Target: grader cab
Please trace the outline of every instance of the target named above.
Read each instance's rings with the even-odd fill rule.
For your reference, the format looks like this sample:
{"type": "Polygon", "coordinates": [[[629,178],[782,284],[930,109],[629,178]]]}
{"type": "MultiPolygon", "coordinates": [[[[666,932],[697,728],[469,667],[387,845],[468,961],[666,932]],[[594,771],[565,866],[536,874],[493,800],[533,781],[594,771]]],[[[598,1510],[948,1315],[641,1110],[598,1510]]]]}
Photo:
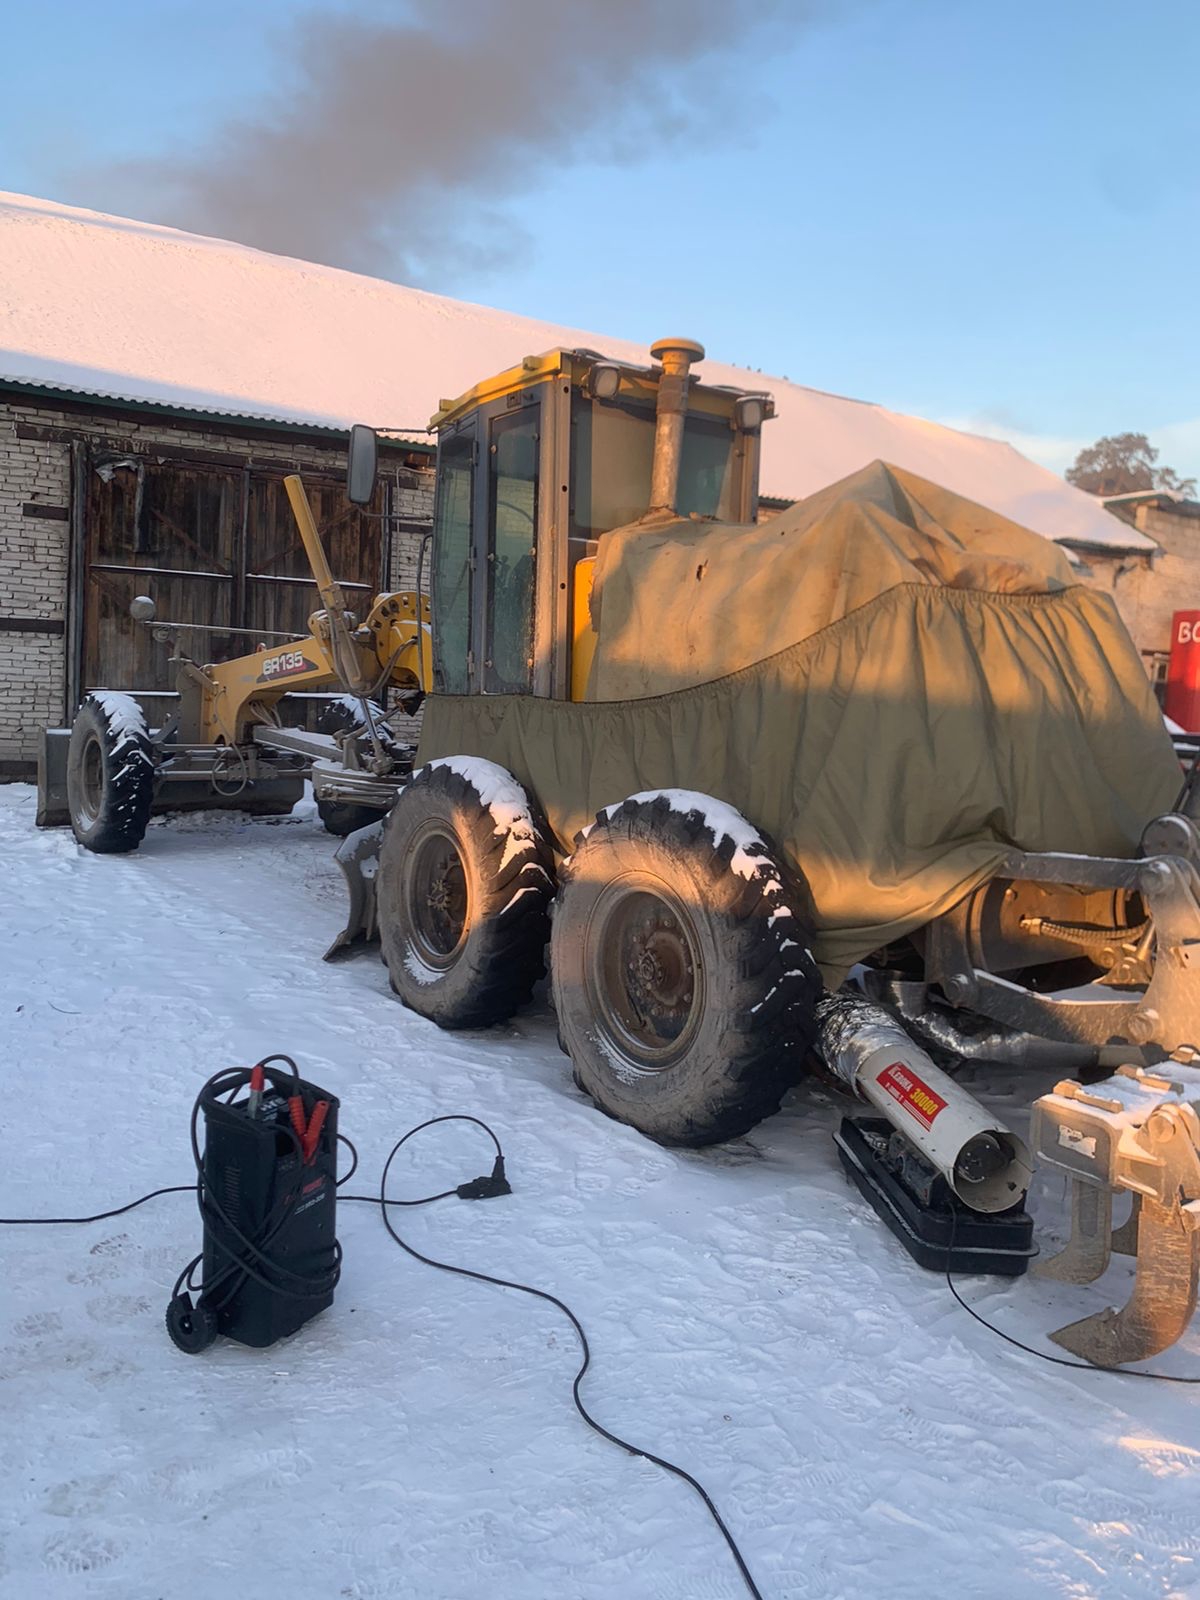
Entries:
{"type": "MultiPolygon", "coordinates": [[[[436,504],[426,592],[379,596],[366,619],[353,617],[329,572],[298,479],[288,485],[322,602],[308,637],[214,668],[179,659],[180,715],[154,735],[115,697],[85,701],[73,735],[67,783],[75,835],[93,850],[135,847],[158,785],[207,768],[223,782],[284,760],[310,776],[328,825],[352,834],[338,852],[352,895],[350,924],[331,955],[379,938],[393,989],[406,1005],[445,1028],[485,1027],[513,1014],[549,967],[559,1035],[579,1085],[603,1110],[665,1143],[700,1145],[747,1133],[816,1062],[871,1104],[873,1116],[838,1138],[846,1169],[919,1259],[1018,1273],[1031,1257],[1026,1144],[954,1080],[962,1061],[1048,1065],[1070,1076],[1038,1104],[1032,1142],[1073,1180],[1075,1240],[1050,1269],[1082,1282],[1122,1247],[1137,1251],[1138,1287],[1126,1311],[1088,1318],[1057,1336],[1080,1355],[1106,1363],[1140,1359],[1176,1339],[1194,1311],[1200,1272],[1200,785],[1183,777],[1136,653],[1109,599],[1080,587],[1056,546],[941,488],[879,462],[768,521],[757,520],[759,445],[770,396],[701,384],[690,369],[704,352],[687,340],[661,340],[647,368],[572,349],[531,358],[439,408],[436,504]],[[333,736],[280,728],[276,707],[286,686],[341,688],[346,724],[333,736]],[[374,697],[386,688],[423,709],[419,749],[401,749],[374,697]],[[1140,1199],[1136,1220],[1111,1234],[1111,1194],[1124,1189],[1140,1199]]],[[[374,441],[356,429],[349,462],[352,498],[370,497],[374,441]]]]}

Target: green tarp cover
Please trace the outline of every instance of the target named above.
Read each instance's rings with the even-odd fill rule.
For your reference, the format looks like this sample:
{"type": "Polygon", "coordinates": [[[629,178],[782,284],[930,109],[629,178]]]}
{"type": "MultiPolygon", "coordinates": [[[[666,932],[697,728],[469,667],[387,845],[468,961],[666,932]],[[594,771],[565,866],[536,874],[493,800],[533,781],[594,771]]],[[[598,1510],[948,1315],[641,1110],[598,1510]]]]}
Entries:
{"type": "Polygon", "coordinates": [[[647,788],[691,788],[727,801],[772,838],[809,881],[816,918],[815,952],[831,982],[857,960],[922,925],[992,873],[1008,848],[1131,855],[1146,821],[1170,807],[1180,783],[1180,770],[1140,660],[1110,598],[1074,583],[1064,556],[1054,545],[951,493],[878,463],[766,523],[746,528],[676,522],[621,530],[603,540],[597,575],[598,647],[589,693],[621,687],[621,696],[574,704],[521,697],[430,697],[425,706],[419,759],[458,754],[486,757],[511,771],[536,796],[563,851],[600,808],[647,788]]]}

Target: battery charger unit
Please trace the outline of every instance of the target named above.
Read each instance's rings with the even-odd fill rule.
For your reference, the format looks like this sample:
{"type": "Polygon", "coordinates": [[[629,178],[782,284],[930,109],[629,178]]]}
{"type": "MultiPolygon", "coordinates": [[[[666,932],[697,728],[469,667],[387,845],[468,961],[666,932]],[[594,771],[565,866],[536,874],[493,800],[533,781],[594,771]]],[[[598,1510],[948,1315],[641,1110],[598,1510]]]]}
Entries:
{"type": "Polygon", "coordinates": [[[267,1059],[288,1061],[290,1072],[265,1064],[215,1074],[201,1090],[192,1113],[192,1141],[198,1176],[198,1202],[203,1224],[203,1249],[178,1278],[166,1315],[167,1332],[178,1348],[191,1355],[204,1351],[219,1335],[261,1349],[292,1333],[332,1303],[342,1256],[336,1237],[337,1098],[300,1076],[285,1056],[267,1059]],[[203,1119],[203,1154],[198,1141],[198,1120],[203,1119]],[[197,1266],[202,1270],[198,1288],[192,1280],[197,1266]]]}

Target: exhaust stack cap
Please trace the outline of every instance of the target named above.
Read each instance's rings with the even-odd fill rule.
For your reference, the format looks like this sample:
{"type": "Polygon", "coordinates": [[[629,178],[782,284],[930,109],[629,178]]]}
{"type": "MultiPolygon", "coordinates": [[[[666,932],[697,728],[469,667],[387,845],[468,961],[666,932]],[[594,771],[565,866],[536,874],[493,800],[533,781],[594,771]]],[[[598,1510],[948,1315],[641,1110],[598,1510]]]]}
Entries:
{"type": "Polygon", "coordinates": [[[650,354],[653,359],[661,362],[668,371],[677,365],[685,371],[691,363],[703,360],[705,356],[705,349],[699,342],[683,338],[663,338],[650,345],[650,354]]]}

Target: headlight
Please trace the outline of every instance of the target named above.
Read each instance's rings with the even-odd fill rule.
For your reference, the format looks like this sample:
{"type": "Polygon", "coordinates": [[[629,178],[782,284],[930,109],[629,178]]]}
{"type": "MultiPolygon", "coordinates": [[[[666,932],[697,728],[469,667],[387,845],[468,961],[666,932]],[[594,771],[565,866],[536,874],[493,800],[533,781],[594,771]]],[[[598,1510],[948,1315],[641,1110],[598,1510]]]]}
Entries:
{"type": "Polygon", "coordinates": [[[610,400],[616,397],[620,387],[621,375],[619,367],[609,362],[595,362],[589,370],[585,382],[585,391],[590,397],[603,400],[610,400]]]}
{"type": "Polygon", "coordinates": [[[734,409],[735,425],[741,431],[754,432],[761,428],[766,416],[766,397],[758,395],[746,395],[736,401],[734,409]]]}

